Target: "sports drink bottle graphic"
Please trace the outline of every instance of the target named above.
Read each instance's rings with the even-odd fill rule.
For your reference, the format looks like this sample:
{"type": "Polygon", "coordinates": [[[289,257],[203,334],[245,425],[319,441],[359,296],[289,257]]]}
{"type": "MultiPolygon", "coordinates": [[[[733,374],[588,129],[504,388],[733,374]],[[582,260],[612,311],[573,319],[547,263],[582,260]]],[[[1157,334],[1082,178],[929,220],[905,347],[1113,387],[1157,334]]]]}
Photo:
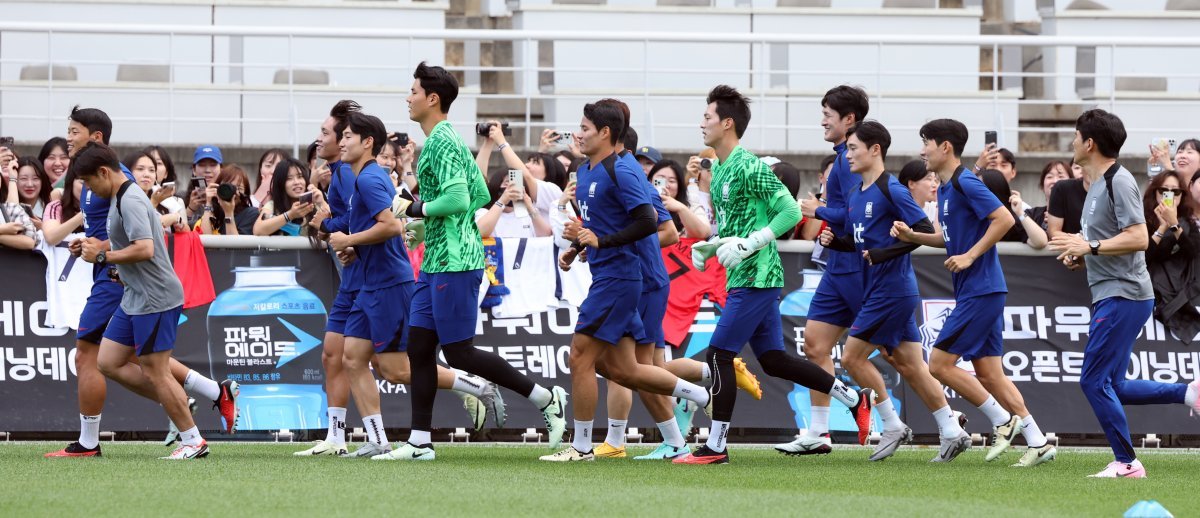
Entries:
{"type": "Polygon", "coordinates": [[[221,293],[210,306],[208,315],[209,357],[213,380],[236,380],[241,388],[238,403],[240,410],[238,428],[246,430],[308,429],[325,427],[324,373],[321,362],[321,340],[326,320],[326,309],[318,296],[296,282],[296,267],[259,267],[258,257],[251,257],[251,267],[234,267],[235,281],[233,287],[221,293]]]}

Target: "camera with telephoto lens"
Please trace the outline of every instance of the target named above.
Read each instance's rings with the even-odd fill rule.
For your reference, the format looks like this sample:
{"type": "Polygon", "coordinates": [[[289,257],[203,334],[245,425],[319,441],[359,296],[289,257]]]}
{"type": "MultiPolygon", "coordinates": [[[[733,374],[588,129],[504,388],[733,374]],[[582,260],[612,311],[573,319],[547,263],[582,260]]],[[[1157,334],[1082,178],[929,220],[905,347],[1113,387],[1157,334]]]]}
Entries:
{"type": "Polygon", "coordinates": [[[232,202],[234,197],[237,193],[237,188],[235,185],[226,183],[227,184],[220,184],[217,189],[217,194],[220,199],[226,202],[232,202]]]}
{"type": "Polygon", "coordinates": [[[707,170],[711,170],[713,163],[712,159],[706,158],[702,158],[700,161],[700,168],[707,170]]]}
{"type": "MultiPolygon", "coordinates": [[[[483,122],[483,123],[476,123],[476,131],[479,136],[487,137],[489,134],[492,123],[483,122]]],[[[508,123],[501,123],[502,134],[506,136],[510,136],[512,135],[510,127],[508,123]]]]}

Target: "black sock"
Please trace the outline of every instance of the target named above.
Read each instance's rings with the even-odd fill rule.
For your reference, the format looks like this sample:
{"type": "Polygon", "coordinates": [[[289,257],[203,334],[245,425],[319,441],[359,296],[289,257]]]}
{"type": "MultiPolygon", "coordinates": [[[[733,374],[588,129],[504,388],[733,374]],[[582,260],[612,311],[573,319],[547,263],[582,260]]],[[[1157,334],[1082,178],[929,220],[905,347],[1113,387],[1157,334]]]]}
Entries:
{"type": "Polygon", "coordinates": [[[758,358],[765,374],[787,380],[813,390],[828,394],[834,385],[835,378],[816,364],[795,354],[790,354],[782,350],[772,350],[763,354],[758,358]]]}
{"type": "Polygon", "coordinates": [[[708,347],[707,360],[712,376],[711,393],[713,409],[712,420],[730,423],[736,399],[737,388],[733,363],[736,354],[732,352],[712,347],[708,347]]]}
{"type": "Polygon", "coordinates": [[[438,340],[436,331],[420,327],[413,326],[409,328],[408,351],[411,373],[411,393],[412,414],[411,429],[431,432],[432,424],[433,408],[437,390],[437,363],[436,363],[438,340]]]}
{"type": "Polygon", "coordinates": [[[500,386],[527,397],[531,394],[535,386],[534,382],[496,354],[479,350],[473,346],[473,337],[462,341],[443,345],[443,352],[447,363],[452,367],[479,376],[500,386]]]}

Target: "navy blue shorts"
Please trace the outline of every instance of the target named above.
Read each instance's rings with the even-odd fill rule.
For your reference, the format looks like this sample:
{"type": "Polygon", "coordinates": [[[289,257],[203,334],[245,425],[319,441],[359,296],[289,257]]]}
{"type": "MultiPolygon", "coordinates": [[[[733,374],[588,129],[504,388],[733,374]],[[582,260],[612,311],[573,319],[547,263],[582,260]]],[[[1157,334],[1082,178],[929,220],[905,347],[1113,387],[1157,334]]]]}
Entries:
{"type": "Polygon", "coordinates": [[[439,343],[444,345],[463,341],[475,337],[479,311],[479,291],[482,283],[483,269],[460,272],[429,273],[422,270],[416,283],[412,299],[409,325],[436,331],[439,343]]]}
{"type": "Polygon", "coordinates": [[[347,319],[353,307],[355,299],[358,295],[359,291],[343,291],[339,290],[336,295],[328,314],[327,321],[326,332],[340,334],[344,335],[345,333],[347,319]]]}
{"type": "Polygon", "coordinates": [[[110,321],[119,307],[123,294],[124,289],[120,283],[109,280],[106,273],[102,277],[95,280],[84,308],[80,316],[77,332],[77,340],[95,344],[99,344],[110,321]]]}
{"type": "Polygon", "coordinates": [[[1003,356],[1003,316],[1006,297],[1006,293],[992,293],[957,301],[955,307],[943,325],[934,347],[958,356],[968,361],[986,357],[1003,356]]]}
{"type": "Polygon", "coordinates": [[[666,344],[663,326],[669,296],[670,288],[669,284],[659,289],[648,292],[643,292],[639,300],[638,311],[645,335],[645,339],[638,341],[637,344],[644,344],[653,343],[656,348],[665,348],[666,344]]]}
{"type": "Polygon", "coordinates": [[[738,354],[748,342],[756,356],[775,350],[784,350],[784,342],[781,318],[779,309],[781,288],[735,288],[729,290],[726,302],[710,342],[710,346],[738,354]]]}
{"type": "Polygon", "coordinates": [[[857,338],[876,346],[884,347],[889,354],[902,342],[920,342],[920,334],[915,322],[915,311],[920,302],[919,296],[884,298],[878,297],[865,300],[860,312],[850,328],[850,336],[857,338]]]}
{"type": "Polygon", "coordinates": [[[641,300],[641,281],[609,278],[594,279],[587,296],[579,308],[576,333],[592,337],[615,346],[625,335],[631,337],[639,343],[646,343],[646,333],[638,310],[640,305],[632,302],[641,300]]]}
{"type": "Polygon", "coordinates": [[[167,311],[142,315],[129,315],[118,307],[104,333],[103,338],[124,346],[132,346],[137,356],[172,350],[175,344],[182,306],[167,311]]]}
{"type": "Polygon", "coordinates": [[[862,299],[864,288],[864,273],[856,272],[841,274],[832,274],[828,272],[824,272],[810,304],[807,320],[812,321],[817,321],[848,329],[854,321],[862,305],[862,299]]]}
{"type": "Polygon", "coordinates": [[[369,340],[372,344],[376,353],[402,352],[407,350],[407,327],[408,313],[413,297],[413,283],[406,282],[375,290],[360,290],[345,323],[344,336],[369,340]]]}

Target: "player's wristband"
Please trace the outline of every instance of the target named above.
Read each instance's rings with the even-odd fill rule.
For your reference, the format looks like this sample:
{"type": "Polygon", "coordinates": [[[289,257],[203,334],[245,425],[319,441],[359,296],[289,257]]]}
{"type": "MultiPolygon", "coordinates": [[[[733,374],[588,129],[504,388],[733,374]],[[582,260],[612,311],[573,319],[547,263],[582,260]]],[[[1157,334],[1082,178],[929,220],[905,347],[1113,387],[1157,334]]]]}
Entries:
{"type": "Polygon", "coordinates": [[[425,217],[424,207],[424,203],[421,199],[416,199],[407,207],[405,213],[408,217],[417,218],[421,217],[425,217]]]}

